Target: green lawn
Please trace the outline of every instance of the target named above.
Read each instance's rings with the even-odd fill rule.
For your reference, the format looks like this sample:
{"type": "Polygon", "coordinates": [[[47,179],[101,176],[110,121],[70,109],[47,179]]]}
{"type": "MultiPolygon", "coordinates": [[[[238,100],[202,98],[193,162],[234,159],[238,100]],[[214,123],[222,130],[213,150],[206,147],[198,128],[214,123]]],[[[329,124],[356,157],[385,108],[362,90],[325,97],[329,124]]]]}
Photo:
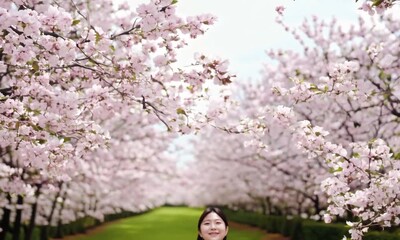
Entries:
{"type": "MultiPolygon", "coordinates": [[[[109,224],[101,228],[100,230],[84,236],[80,235],[73,238],[75,240],[143,240],[197,240],[197,221],[203,209],[195,209],[180,207],[163,207],[145,214],[116,221],[115,223],[109,224]]],[[[262,232],[230,228],[228,239],[241,240],[260,240],[264,236],[262,232]]]]}

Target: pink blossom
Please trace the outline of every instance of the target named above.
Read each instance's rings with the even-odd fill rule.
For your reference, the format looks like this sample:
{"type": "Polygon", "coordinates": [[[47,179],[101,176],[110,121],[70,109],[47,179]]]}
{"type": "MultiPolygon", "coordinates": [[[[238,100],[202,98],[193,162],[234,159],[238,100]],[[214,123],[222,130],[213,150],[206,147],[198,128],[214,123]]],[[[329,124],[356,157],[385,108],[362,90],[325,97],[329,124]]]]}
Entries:
{"type": "Polygon", "coordinates": [[[160,67],[167,65],[168,61],[168,59],[163,55],[159,55],[155,57],[154,56],[154,60],[155,66],[160,67]]]}
{"type": "Polygon", "coordinates": [[[280,5],[276,7],[275,10],[279,15],[283,15],[283,13],[285,9],[285,7],[281,5],[280,5]]]}

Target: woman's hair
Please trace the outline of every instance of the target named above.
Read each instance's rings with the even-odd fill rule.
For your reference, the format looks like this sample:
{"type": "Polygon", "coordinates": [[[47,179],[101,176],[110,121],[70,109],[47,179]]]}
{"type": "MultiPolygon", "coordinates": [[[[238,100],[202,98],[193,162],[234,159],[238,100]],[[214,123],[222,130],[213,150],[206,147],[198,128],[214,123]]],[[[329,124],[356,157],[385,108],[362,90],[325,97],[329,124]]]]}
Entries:
{"type": "MultiPolygon", "coordinates": [[[[203,212],[200,217],[198,221],[198,232],[199,232],[200,232],[201,224],[202,223],[204,219],[209,213],[214,212],[222,219],[225,224],[226,227],[228,227],[228,221],[226,216],[221,209],[220,209],[216,207],[207,207],[203,212]]],[[[197,240],[203,240],[199,233],[198,233],[198,235],[197,240]]],[[[223,240],[227,240],[227,236],[225,236],[223,240]]]]}

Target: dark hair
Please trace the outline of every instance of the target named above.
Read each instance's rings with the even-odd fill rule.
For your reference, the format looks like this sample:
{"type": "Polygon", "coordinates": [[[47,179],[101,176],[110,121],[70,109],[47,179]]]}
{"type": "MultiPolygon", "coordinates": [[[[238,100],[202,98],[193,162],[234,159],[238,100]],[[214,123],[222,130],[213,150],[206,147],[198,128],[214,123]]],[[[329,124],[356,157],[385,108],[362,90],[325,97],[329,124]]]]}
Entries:
{"type": "MultiPolygon", "coordinates": [[[[214,207],[207,207],[203,212],[200,217],[198,221],[198,232],[199,232],[200,232],[201,224],[206,216],[210,213],[213,212],[217,214],[223,221],[224,222],[226,227],[228,227],[228,221],[226,216],[220,208],[214,207]]],[[[203,240],[199,233],[198,233],[198,235],[197,240],[203,240]]],[[[227,236],[225,236],[223,240],[227,240],[227,236]]]]}

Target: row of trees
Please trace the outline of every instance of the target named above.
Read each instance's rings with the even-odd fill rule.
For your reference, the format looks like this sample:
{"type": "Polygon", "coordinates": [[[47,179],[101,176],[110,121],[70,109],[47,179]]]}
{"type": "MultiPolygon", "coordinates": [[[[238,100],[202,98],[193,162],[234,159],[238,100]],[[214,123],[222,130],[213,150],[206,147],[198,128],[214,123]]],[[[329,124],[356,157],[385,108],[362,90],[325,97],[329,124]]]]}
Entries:
{"type": "MultiPolygon", "coordinates": [[[[210,59],[198,54],[190,66],[181,67],[176,59],[176,50],[185,46],[185,36],[193,38],[204,33],[208,25],[213,24],[215,17],[207,15],[184,18],[175,15],[176,0],[154,0],[132,8],[127,4],[116,5],[111,1],[76,1],[17,1],[5,0],[0,3],[0,196],[1,221],[0,239],[5,239],[7,234],[12,234],[15,240],[19,239],[21,226],[25,229],[25,239],[30,239],[34,226],[38,224],[44,226],[66,224],[88,215],[102,221],[103,215],[124,211],[140,211],[163,204],[170,195],[171,189],[170,183],[176,180],[176,161],[168,152],[170,141],[180,134],[193,131],[200,128],[215,117],[215,113],[197,108],[209,100],[209,88],[221,88],[232,81],[226,70],[227,62],[217,59],[210,59]]],[[[225,95],[212,97],[222,108],[225,95]]],[[[43,228],[45,236],[48,228],[43,228]]]]}
{"type": "Polygon", "coordinates": [[[302,51],[284,50],[271,50],[267,52],[274,64],[265,64],[261,82],[238,86],[238,107],[226,115],[217,126],[202,134],[202,138],[196,142],[198,159],[194,166],[206,172],[206,185],[199,186],[202,192],[208,189],[224,189],[218,194],[203,195],[205,202],[218,202],[259,208],[266,213],[273,214],[305,215],[331,222],[333,218],[347,219],[352,239],[359,239],[372,226],[390,227],[400,223],[399,181],[400,177],[400,123],[400,74],[399,16],[387,9],[395,1],[366,1],[362,8],[374,15],[370,18],[361,16],[357,23],[347,27],[341,26],[335,18],[328,22],[317,18],[307,19],[296,29],[285,25],[282,8],[277,8],[278,14],[277,22],[302,46],[302,51]],[[221,133],[219,127],[232,134],[228,135],[221,133]]]}

